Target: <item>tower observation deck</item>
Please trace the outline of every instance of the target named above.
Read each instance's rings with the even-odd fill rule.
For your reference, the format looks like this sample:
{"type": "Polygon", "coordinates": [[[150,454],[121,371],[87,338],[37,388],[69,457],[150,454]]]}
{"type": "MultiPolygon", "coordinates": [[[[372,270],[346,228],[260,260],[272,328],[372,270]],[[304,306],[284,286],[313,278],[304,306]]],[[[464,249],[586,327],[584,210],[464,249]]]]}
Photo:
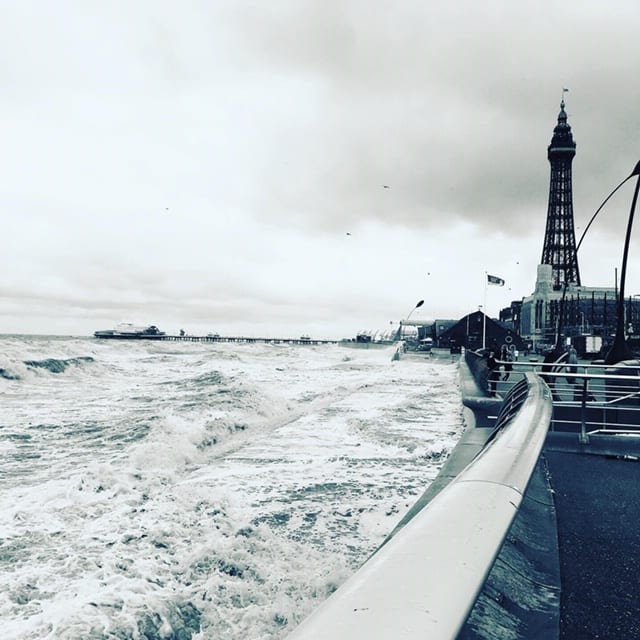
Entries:
{"type": "Polygon", "coordinates": [[[550,186],[546,227],[541,264],[552,265],[553,288],[559,291],[565,284],[581,286],[577,257],[572,199],[572,161],[576,153],[576,147],[565,110],[564,98],[561,102],[557,125],[554,129],[551,143],[548,148],[548,159],[551,165],[550,186]]]}

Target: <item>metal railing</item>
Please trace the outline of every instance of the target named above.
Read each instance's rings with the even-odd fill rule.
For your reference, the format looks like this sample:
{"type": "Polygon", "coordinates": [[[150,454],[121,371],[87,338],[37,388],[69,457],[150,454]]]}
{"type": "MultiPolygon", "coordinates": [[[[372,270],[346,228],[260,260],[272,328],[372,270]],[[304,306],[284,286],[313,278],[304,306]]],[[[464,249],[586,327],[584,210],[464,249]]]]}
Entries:
{"type": "Polygon", "coordinates": [[[535,371],[546,382],[552,394],[554,409],[551,431],[579,431],[582,438],[587,438],[589,434],[599,432],[618,432],[640,431],[640,362],[631,361],[623,364],[612,365],[580,363],[574,364],[558,364],[538,362],[512,362],[513,368],[506,380],[498,379],[496,384],[498,396],[506,396],[523,378],[526,372],[535,371]]]}
{"type": "Polygon", "coordinates": [[[538,375],[527,372],[506,400],[490,441],[467,467],[384,545],[343,585],[288,637],[292,640],[350,640],[357,637],[372,640],[453,640],[461,630],[483,587],[518,511],[546,438],[552,411],[551,394],[538,375]]]}

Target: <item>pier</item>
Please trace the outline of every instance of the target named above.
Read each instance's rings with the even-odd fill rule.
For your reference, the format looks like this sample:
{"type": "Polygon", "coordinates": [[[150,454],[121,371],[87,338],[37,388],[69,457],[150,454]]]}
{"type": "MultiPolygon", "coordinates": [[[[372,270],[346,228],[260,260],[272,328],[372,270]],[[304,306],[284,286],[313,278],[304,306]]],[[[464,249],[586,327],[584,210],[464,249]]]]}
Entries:
{"type": "Polygon", "coordinates": [[[94,336],[99,339],[120,340],[142,340],[165,341],[208,342],[229,343],[260,343],[283,344],[315,345],[338,344],[341,340],[314,339],[305,337],[295,338],[279,338],[213,335],[199,336],[189,335],[145,334],[130,334],[132,335],[107,334],[94,336]]]}
{"type": "Polygon", "coordinates": [[[161,337],[162,340],[177,341],[206,342],[224,342],[247,343],[261,343],[284,344],[316,345],[329,344],[335,344],[339,342],[338,340],[331,340],[304,338],[279,338],[257,337],[227,336],[211,336],[167,335],[161,337]]]}

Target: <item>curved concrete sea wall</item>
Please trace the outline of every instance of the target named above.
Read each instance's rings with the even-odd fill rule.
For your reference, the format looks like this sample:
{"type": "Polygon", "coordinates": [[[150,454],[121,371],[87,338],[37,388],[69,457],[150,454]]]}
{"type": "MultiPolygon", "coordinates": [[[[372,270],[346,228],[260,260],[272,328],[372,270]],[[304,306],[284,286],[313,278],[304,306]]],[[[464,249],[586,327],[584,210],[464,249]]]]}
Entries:
{"type": "Polygon", "coordinates": [[[551,640],[559,637],[560,613],[560,570],[557,535],[557,524],[555,506],[549,483],[546,461],[541,456],[513,523],[470,614],[457,638],[461,640],[481,639],[485,640],[508,639],[540,639],[551,640]]]}
{"type": "Polygon", "coordinates": [[[547,387],[535,374],[528,374],[504,401],[494,428],[467,429],[471,436],[482,435],[469,450],[462,440],[443,469],[445,476],[438,489],[426,493],[372,557],[288,637],[294,640],[344,640],[363,637],[372,640],[451,640],[455,638],[557,638],[559,586],[555,513],[541,453],[551,417],[552,401],[547,387]],[[458,457],[466,464],[459,473],[449,474],[458,457]]]}

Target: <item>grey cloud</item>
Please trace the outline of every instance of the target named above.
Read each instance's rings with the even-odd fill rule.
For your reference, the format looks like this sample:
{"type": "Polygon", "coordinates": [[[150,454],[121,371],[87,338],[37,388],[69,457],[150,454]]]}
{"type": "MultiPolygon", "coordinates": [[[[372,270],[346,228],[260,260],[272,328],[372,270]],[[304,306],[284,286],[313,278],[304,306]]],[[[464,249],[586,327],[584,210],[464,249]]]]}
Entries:
{"type": "Polygon", "coordinates": [[[497,221],[518,233],[532,206],[542,207],[541,216],[545,216],[548,173],[546,152],[559,107],[562,85],[572,85],[567,101],[578,144],[576,194],[595,203],[602,190],[595,179],[622,176],[619,169],[633,159],[638,140],[638,120],[634,112],[639,90],[633,82],[638,63],[632,52],[640,20],[629,4],[624,21],[602,7],[558,2],[549,7],[503,3],[339,3],[330,10],[308,1],[259,8],[250,19],[243,15],[235,27],[246,36],[243,45],[254,50],[258,67],[294,74],[308,74],[317,85],[319,114],[316,131],[286,131],[281,152],[301,161],[308,173],[294,185],[282,185],[272,203],[282,207],[273,214],[286,219],[292,210],[304,210],[303,224],[336,227],[373,216],[427,229],[445,217],[496,225],[497,221]],[[378,185],[393,182],[393,212],[379,201],[378,185]],[[288,147],[287,134],[293,138],[305,137],[288,147]],[[614,90],[625,99],[611,101],[614,90]]]}
{"type": "MultiPolygon", "coordinates": [[[[428,286],[444,307],[453,304],[446,278],[456,271],[447,261],[469,260],[464,273],[490,268],[469,249],[489,237],[516,254],[494,268],[540,258],[546,213],[549,170],[546,154],[558,113],[562,87],[568,86],[567,109],[578,147],[573,167],[576,223],[583,226],[597,206],[638,160],[640,131],[637,41],[640,18],[636,3],[556,1],[545,3],[351,0],[326,4],[309,0],[192,2],[180,7],[173,1],[47,4],[26,0],[8,7],[0,24],[0,70],[5,152],[2,157],[4,209],[8,212],[0,242],[9,268],[0,276],[0,286],[13,306],[22,298],[36,309],[81,309],[90,318],[145,311],[160,318],[229,318],[254,314],[267,318],[374,315],[374,309],[405,308],[404,299],[424,297],[424,280],[409,274],[422,271],[421,259],[438,262],[442,275],[428,286]],[[451,229],[463,255],[452,259],[447,242],[435,242],[428,257],[420,254],[427,240],[445,238],[451,229]],[[403,246],[386,246],[387,235],[403,246]]],[[[607,252],[602,272],[617,260],[631,193],[626,189],[602,213],[583,248],[584,259],[607,252]]],[[[477,303],[470,284],[455,303],[463,310],[477,303]]],[[[517,276],[531,288],[534,274],[517,276]]]]}

